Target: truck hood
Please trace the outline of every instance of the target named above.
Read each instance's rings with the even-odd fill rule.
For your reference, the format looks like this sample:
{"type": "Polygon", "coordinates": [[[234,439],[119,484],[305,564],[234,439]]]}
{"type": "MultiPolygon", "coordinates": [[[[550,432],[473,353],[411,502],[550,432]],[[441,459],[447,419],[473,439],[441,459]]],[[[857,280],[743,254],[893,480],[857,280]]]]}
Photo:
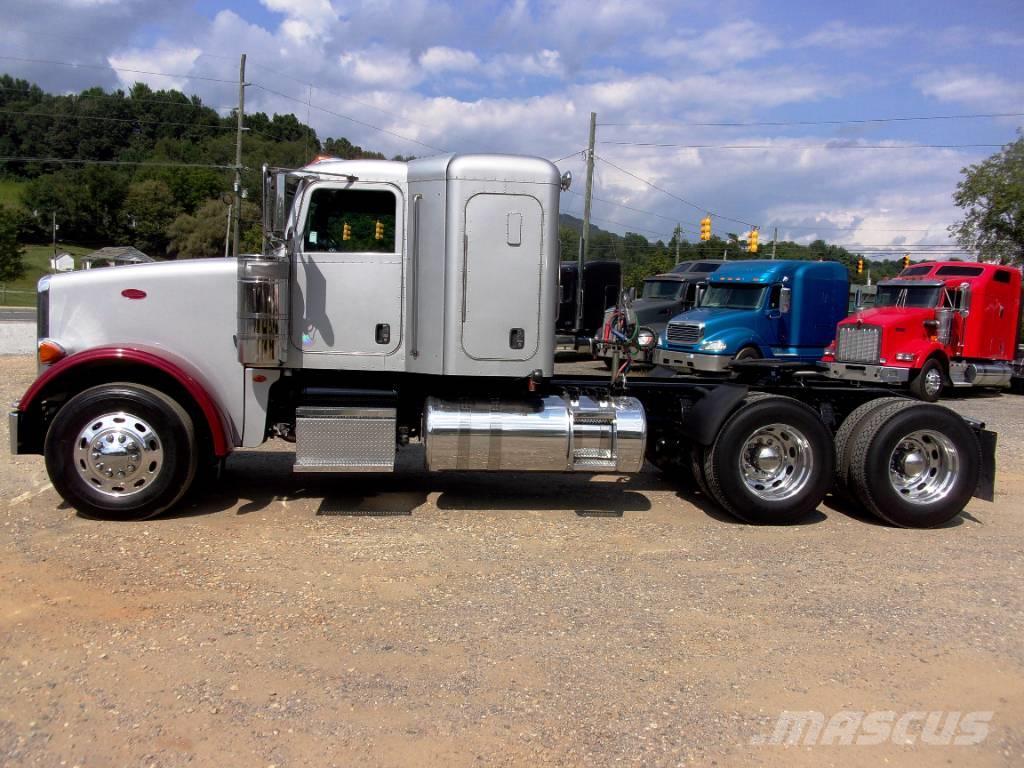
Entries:
{"type": "Polygon", "coordinates": [[[874,325],[886,327],[895,325],[904,326],[908,324],[919,324],[928,319],[933,319],[936,311],[932,308],[906,308],[884,307],[862,310],[855,313],[843,321],[842,324],[854,324],[859,321],[867,325],[874,325]]]}
{"type": "Polygon", "coordinates": [[[755,310],[748,310],[721,308],[695,308],[682,313],[672,318],[672,322],[687,322],[704,323],[707,329],[726,323],[732,323],[736,318],[750,313],[755,310]]]}
{"type": "Polygon", "coordinates": [[[679,306],[679,300],[653,299],[639,299],[633,302],[633,309],[636,314],[638,322],[643,325],[647,325],[651,322],[659,322],[664,323],[669,320],[669,315],[663,314],[666,309],[670,310],[679,306]]]}

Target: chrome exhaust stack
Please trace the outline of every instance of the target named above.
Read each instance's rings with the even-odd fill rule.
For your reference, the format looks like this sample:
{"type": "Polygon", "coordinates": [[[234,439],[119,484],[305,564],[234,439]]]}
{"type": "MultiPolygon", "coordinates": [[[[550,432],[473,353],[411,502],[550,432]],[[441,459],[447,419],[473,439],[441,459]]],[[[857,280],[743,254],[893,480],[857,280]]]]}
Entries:
{"type": "Polygon", "coordinates": [[[642,404],[633,397],[594,398],[587,396],[545,396],[521,401],[451,401],[429,398],[426,403],[423,434],[427,468],[432,471],[462,470],[485,471],[543,471],[617,473],[637,473],[643,467],[646,437],[646,420],[642,404]]]}

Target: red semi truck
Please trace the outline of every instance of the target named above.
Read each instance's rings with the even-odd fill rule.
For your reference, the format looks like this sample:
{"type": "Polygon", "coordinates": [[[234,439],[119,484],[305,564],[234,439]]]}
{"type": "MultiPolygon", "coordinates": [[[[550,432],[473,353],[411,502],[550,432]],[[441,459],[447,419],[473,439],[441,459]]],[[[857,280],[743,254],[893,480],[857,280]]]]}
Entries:
{"type": "Polygon", "coordinates": [[[836,336],[822,360],[834,378],[907,386],[919,398],[934,403],[947,387],[1010,387],[1020,325],[1021,299],[1021,271],[1008,266],[959,262],[927,262],[906,267],[898,277],[878,283],[874,308],[857,311],[838,325],[836,336]]]}

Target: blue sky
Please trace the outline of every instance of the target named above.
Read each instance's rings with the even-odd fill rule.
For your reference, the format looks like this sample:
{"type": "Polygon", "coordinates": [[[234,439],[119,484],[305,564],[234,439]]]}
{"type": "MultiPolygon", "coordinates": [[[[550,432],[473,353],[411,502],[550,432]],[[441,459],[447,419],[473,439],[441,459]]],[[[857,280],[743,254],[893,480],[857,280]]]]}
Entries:
{"type": "MultiPolygon", "coordinates": [[[[171,73],[173,77],[5,60],[4,69],[55,90],[72,90],[96,84],[115,88],[141,78],[155,87],[179,87],[219,106],[235,102],[232,85],[187,77],[234,78],[239,52],[249,54],[249,109],[308,114],[296,101],[312,96],[309,118],[321,137],[345,135],[355,143],[389,153],[432,154],[434,150],[524,152],[557,159],[584,147],[590,110],[600,117],[598,155],[700,206],[762,227],[764,242],[777,225],[782,237],[806,241],[818,237],[851,245],[948,244],[945,227],[957,217],[950,198],[962,167],[995,151],[989,148],[905,149],[906,145],[1001,144],[1013,139],[1022,118],[703,128],[692,123],[835,121],[888,117],[1024,112],[1024,3],[1016,2],[679,2],[607,0],[440,2],[421,0],[204,0],[176,3],[159,0],[7,0],[7,24],[0,34],[2,55],[171,73]],[[767,146],[763,149],[695,148],[691,145],[767,146]],[[883,145],[894,149],[837,149],[835,145],[883,145]]],[[[701,212],[599,161],[595,216],[605,228],[665,236],[677,220],[693,230],[701,212]]],[[[577,154],[559,164],[582,178],[583,163],[577,154]]],[[[580,196],[570,193],[563,198],[563,210],[580,214],[580,196]]],[[[716,218],[716,232],[743,230],[742,225],[716,218]]]]}

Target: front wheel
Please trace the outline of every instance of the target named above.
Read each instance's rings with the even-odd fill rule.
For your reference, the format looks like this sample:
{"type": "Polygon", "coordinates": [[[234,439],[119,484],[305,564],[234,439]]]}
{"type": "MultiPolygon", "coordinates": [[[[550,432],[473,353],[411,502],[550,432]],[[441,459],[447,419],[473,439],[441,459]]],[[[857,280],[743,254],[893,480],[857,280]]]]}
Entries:
{"type": "Polygon", "coordinates": [[[711,496],[731,514],[750,523],[763,524],[783,524],[797,521],[817,507],[833,482],[834,448],[831,434],[817,413],[811,408],[793,398],[755,394],[749,396],[741,407],[722,426],[714,443],[704,453],[704,476],[711,496]]]}
{"type": "Polygon", "coordinates": [[[154,516],[173,506],[187,491],[196,474],[198,455],[192,419],[178,403],[163,393],[143,385],[120,383],[94,387],[74,396],[58,412],[47,433],[44,449],[46,465],[51,481],[60,495],[81,513],[98,518],[122,520],[137,520],[154,516]]]}
{"type": "Polygon", "coordinates": [[[945,375],[941,362],[933,358],[926,361],[918,373],[910,383],[909,388],[912,394],[919,399],[926,402],[933,403],[939,400],[943,391],[945,375]]]}
{"type": "Polygon", "coordinates": [[[734,358],[734,361],[741,361],[761,359],[761,354],[757,348],[748,346],[739,351],[734,358]]]}

